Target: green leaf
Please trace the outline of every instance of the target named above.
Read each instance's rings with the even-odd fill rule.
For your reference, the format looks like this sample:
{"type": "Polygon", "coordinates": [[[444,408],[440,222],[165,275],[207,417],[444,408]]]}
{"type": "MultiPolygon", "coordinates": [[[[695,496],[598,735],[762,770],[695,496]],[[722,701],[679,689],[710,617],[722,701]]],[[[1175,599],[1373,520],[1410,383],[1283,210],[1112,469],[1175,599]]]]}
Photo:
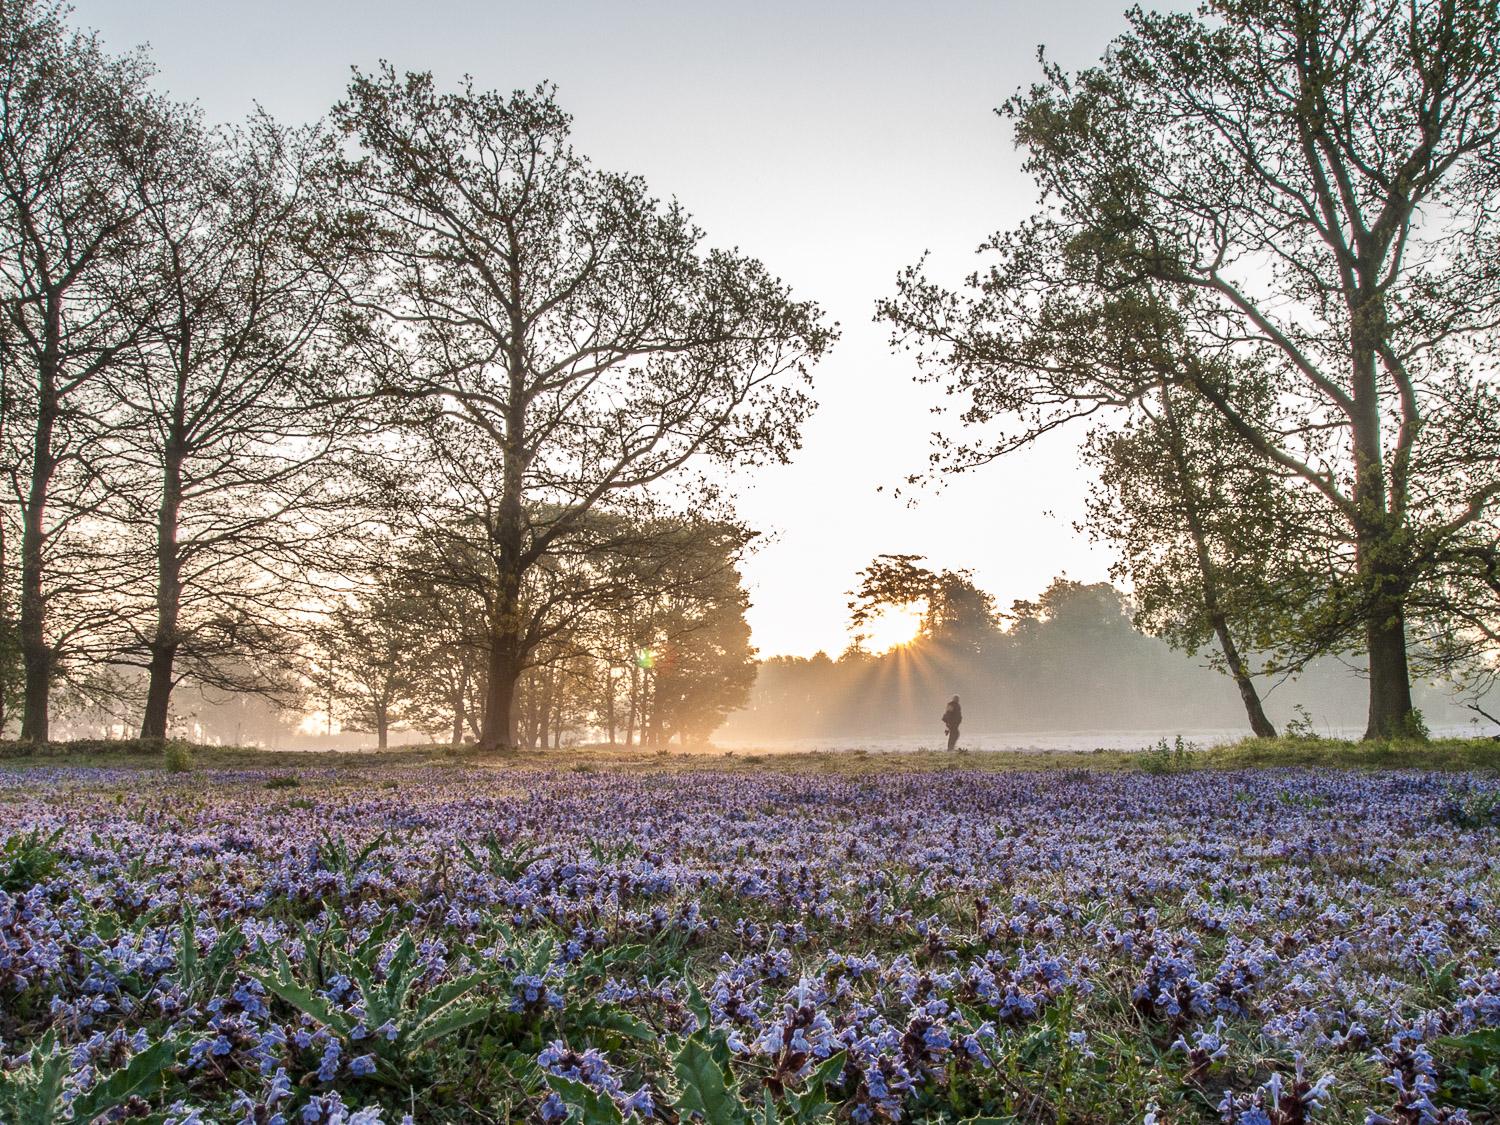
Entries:
{"type": "Polygon", "coordinates": [[[610,1097],[583,1084],[554,1076],[548,1076],[548,1083],[561,1098],[571,1111],[567,1120],[578,1125],[623,1125],[623,1117],[618,1107],[610,1097]]]}
{"type": "Polygon", "coordinates": [[[441,1039],[463,1028],[484,1020],[490,1012],[485,1006],[474,1005],[462,1007],[452,1007],[421,1023],[412,1033],[416,1042],[424,1044],[441,1039]]]}
{"type": "Polygon", "coordinates": [[[51,1125],[62,1116],[60,1102],[63,1082],[69,1068],[67,1053],[56,1048],[56,1032],[49,1030],[34,1047],[31,1062],[26,1066],[8,1073],[0,1070],[0,1120],[15,1125],[51,1125]]]}
{"type": "Polygon", "coordinates": [[[699,1036],[695,1035],[683,1041],[673,1061],[673,1068],[682,1090],[677,1107],[686,1115],[695,1114],[710,1125],[726,1125],[731,1122],[746,1122],[745,1106],[733,1090],[733,1083],[728,1071],[728,1050],[721,1042],[709,1047],[699,1036]]]}
{"type": "Polygon", "coordinates": [[[699,1028],[706,1028],[712,1023],[708,1004],[701,991],[693,980],[685,978],[683,982],[685,987],[686,995],[686,1001],[685,1006],[697,1017],[699,1028]]]}
{"type": "Polygon", "coordinates": [[[134,1096],[156,1090],[163,1072],[173,1065],[178,1051],[177,1042],[170,1040],[160,1040],[133,1056],[123,1068],[115,1071],[73,1101],[72,1108],[75,1121],[90,1122],[103,1113],[124,1105],[134,1096]]]}
{"type": "Polygon", "coordinates": [[[832,1055],[817,1066],[809,1077],[808,1089],[817,1091],[821,1095],[828,1085],[837,1081],[842,1073],[845,1065],[846,1057],[846,1051],[839,1051],[832,1055]]]}
{"type": "Polygon", "coordinates": [[[199,965],[202,980],[212,987],[216,986],[239,952],[247,943],[241,926],[234,926],[222,933],[199,965]]]}
{"type": "Polygon", "coordinates": [[[180,980],[185,989],[190,988],[195,979],[198,965],[198,957],[195,926],[196,912],[191,902],[184,902],[182,913],[178,967],[180,980]]]}
{"type": "Polygon", "coordinates": [[[1438,1042],[1445,1046],[1458,1048],[1474,1058],[1481,1065],[1491,1062],[1500,1062],[1500,1028],[1487,1028],[1474,1031],[1461,1036],[1451,1036],[1442,1038],[1438,1042]]]}
{"type": "Polygon", "coordinates": [[[809,1076],[806,1084],[801,1090],[788,1095],[788,1102],[793,1107],[795,1121],[800,1125],[816,1121],[825,1116],[832,1107],[826,1096],[826,1087],[839,1077],[844,1068],[846,1052],[840,1051],[820,1063],[809,1076]]]}
{"type": "Polygon", "coordinates": [[[361,953],[372,950],[377,951],[384,945],[385,941],[399,920],[398,912],[391,909],[372,927],[359,947],[361,953]]]}
{"type": "Polygon", "coordinates": [[[485,983],[495,975],[491,973],[474,973],[445,982],[424,994],[417,1008],[422,1018],[437,1013],[485,983]]]}
{"type": "Polygon", "coordinates": [[[348,1035],[353,1029],[347,1017],[332,1007],[327,1000],[317,994],[311,989],[296,982],[283,952],[277,956],[277,973],[256,973],[250,974],[272,993],[301,1012],[344,1035],[348,1035]]]}
{"type": "Polygon", "coordinates": [[[644,1043],[655,1044],[659,1038],[655,1031],[642,1020],[618,1008],[594,1003],[587,1003],[568,1009],[569,1023],[585,1028],[603,1030],[644,1043]]]}

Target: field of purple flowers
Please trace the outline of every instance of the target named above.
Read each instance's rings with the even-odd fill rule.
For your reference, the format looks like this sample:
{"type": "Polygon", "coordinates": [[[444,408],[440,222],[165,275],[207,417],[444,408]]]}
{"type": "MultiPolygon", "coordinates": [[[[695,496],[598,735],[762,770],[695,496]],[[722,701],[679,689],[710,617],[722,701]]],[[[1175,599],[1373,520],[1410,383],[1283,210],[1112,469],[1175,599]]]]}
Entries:
{"type": "Polygon", "coordinates": [[[1500,784],[1464,774],[1344,771],[927,773],[834,777],[783,773],[551,772],[431,767],[291,775],[39,769],[0,774],[0,1119],[18,1125],[59,1121],[251,1122],[922,1122],[1483,1122],[1500,1102],[1500,784]]]}

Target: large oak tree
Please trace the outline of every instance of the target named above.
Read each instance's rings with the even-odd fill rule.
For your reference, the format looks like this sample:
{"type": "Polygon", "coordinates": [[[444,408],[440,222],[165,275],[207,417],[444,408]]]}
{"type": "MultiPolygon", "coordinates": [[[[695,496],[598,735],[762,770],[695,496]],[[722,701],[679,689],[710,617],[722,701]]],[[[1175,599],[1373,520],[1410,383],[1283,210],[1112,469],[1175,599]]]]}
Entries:
{"type": "Polygon", "coordinates": [[[356,76],[333,116],[355,149],[344,169],[348,233],[365,255],[370,271],[353,299],[370,317],[373,392],[449,419],[480,449],[498,487],[481,517],[495,564],[487,640],[486,697],[480,743],[487,748],[515,745],[513,694],[531,645],[523,598],[528,576],[602,502],[636,490],[662,487],[698,458],[743,464],[786,457],[810,408],[807,367],[832,341],[815,305],[794,300],[760,263],[735,252],[711,249],[680,205],[654,198],[640,178],[598,170],[570,147],[568,119],[546,88],[507,96],[464,86],[441,93],[427,74],[399,75],[389,67],[356,76]]]}

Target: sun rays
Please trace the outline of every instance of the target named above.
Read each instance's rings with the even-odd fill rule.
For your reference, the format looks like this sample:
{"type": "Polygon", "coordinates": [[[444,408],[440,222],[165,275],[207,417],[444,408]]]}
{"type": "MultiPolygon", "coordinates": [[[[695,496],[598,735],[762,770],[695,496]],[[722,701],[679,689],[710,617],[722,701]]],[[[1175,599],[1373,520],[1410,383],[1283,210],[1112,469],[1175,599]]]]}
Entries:
{"type": "Polygon", "coordinates": [[[861,627],[864,645],[871,653],[879,655],[896,648],[908,645],[917,638],[922,624],[925,608],[919,603],[909,603],[905,605],[887,607],[867,620],[861,627]]]}

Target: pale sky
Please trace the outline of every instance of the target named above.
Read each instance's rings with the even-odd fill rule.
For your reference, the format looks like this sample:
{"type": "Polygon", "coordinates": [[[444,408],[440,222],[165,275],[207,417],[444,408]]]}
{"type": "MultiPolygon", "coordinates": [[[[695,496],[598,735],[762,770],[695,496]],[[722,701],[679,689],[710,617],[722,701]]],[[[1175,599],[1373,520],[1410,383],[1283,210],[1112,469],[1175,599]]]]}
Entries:
{"type": "Polygon", "coordinates": [[[1060,571],[1083,581],[1105,578],[1109,557],[1074,531],[1087,482],[1075,466],[1075,434],[916,495],[915,507],[891,497],[889,487],[926,464],[938,388],[913,383],[911,362],[887,349],[887,329],[872,322],[873,302],[893,291],[896,272],[930,249],[939,270],[955,279],[971,268],[973,249],[987,233],[1020,223],[1036,201],[996,105],[1037,76],[1036,47],[1070,67],[1086,65],[1123,29],[1126,0],[794,2],[489,0],[75,0],[75,23],[99,30],[112,50],[148,43],[171,94],[198,101],[214,122],[241,119],[258,103],[287,123],[317,119],[342,95],[351,64],[368,69],[384,57],[402,70],[432,70],[443,83],[471,73],[480,85],[507,91],[551,79],[575,122],[575,145],[602,167],[643,174],[655,194],[680,198],[715,244],[741,247],[842,323],[842,341],[815,372],[818,409],[793,464],[738,479],[741,516],[775,538],[747,566],[754,640],[763,655],[839,652],[846,643],[847,595],[858,569],[883,551],[925,554],[937,567],[968,568],[1001,603],[1037,594],[1060,571]]]}

